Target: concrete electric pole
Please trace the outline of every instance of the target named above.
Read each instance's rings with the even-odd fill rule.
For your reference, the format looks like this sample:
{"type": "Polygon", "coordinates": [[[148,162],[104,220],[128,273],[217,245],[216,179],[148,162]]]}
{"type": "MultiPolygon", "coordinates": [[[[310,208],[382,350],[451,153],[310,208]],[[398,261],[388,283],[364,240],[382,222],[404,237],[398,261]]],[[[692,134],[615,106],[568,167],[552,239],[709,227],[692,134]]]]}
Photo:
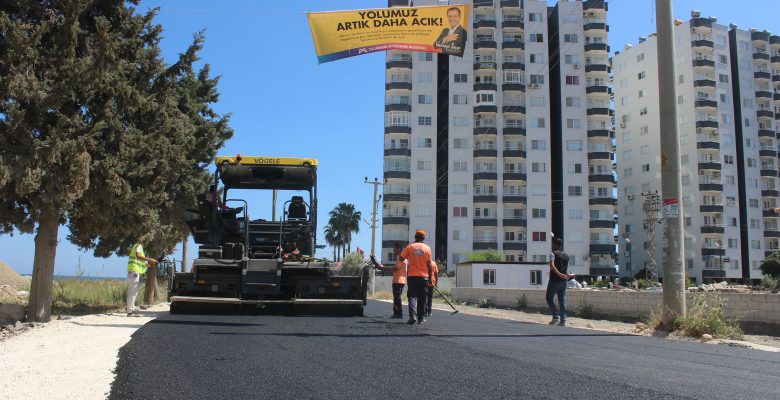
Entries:
{"type": "MultiPolygon", "coordinates": [[[[384,182],[379,182],[377,178],[374,178],[374,181],[369,181],[367,176],[364,179],[364,183],[370,184],[374,186],[373,193],[372,213],[372,217],[370,226],[372,230],[371,243],[371,247],[370,254],[375,257],[375,243],[377,223],[377,206],[379,201],[378,194],[378,187],[384,184],[384,182]]],[[[372,295],[376,294],[375,293],[375,270],[371,279],[372,285],[372,295]]]]}
{"type": "Polygon", "coordinates": [[[678,135],[678,120],[676,104],[676,87],[674,25],[671,0],[655,0],[656,16],[657,42],[660,121],[661,169],[663,217],[666,223],[665,231],[668,244],[665,248],[663,264],[663,323],[668,329],[676,315],[685,316],[686,312],[684,252],[683,212],[680,197],[681,191],[679,146],[678,135]]]}

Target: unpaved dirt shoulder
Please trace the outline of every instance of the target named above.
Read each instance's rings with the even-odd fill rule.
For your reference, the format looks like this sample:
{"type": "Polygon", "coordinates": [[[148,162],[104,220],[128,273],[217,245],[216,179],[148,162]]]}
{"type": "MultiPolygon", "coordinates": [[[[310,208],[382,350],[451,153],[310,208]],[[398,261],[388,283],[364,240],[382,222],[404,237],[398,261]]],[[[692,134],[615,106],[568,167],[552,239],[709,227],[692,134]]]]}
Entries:
{"type": "Polygon", "coordinates": [[[124,313],[89,315],[53,321],[0,342],[0,386],[3,399],[17,400],[46,399],[103,399],[107,397],[112,382],[120,348],[129,341],[132,334],[139,328],[160,314],[168,311],[168,305],[161,304],[140,312],[138,317],[127,317],[124,313]]]}

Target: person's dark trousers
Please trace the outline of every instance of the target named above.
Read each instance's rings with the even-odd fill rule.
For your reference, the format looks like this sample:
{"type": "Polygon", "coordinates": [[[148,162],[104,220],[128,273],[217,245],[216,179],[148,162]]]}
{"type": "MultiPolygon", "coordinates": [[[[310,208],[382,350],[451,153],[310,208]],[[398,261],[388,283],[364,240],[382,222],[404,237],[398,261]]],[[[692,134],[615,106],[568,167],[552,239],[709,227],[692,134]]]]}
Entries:
{"type": "Polygon", "coordinates": [[[406,286],[402,283],[392,283],[393,303],[393,311],[395,317],[403,317],[402,304],[402,300],[401,298],[404,286],[406,286]]]}
{"type": "Polygon", "coordinates": [[[430,316],[432,312],[432,306],[433,290],[434,290],[433,286],[426,286],[427,290],[426,296],[427,294],[426,305],[426,310],[425,314],[426,316],[430,316]]]}
{"type": "Polygon", "coordinates": [[[566,321],[566,295],[567,281],[557,281],[549,280],[546,292],[546,299],[552,314],[553,318],[558,318],[562,321],[566,321]],[[557,295],[560,308],[560,314],[559,314],[553,299],[557,295]]]}
{"type": "Polygon", "coordinates": [[[427,278],[416,276],[407,277],[408,308],[410,319],[416,317],[418,322],[424,320],[425,312],[425,308],[427,300],[427,278]]]}

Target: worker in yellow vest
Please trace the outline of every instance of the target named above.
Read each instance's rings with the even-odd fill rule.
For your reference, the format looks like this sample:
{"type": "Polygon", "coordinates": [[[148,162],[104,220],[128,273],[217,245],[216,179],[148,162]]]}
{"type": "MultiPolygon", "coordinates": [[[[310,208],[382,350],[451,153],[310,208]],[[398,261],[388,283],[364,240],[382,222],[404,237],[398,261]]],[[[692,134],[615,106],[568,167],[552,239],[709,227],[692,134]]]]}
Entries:
{"type": "Polygon", "coordinates": [[[128,316],[135,316],[136,314],[135,302],[139,289],[140,276],[146,272],[147,268],[147,263],[151,265],[155,265],[159,262],[152,258],[146,257],[142,245],[138,243],[132,246],[129,253],[128,271],[127,313],[128,316]]]}

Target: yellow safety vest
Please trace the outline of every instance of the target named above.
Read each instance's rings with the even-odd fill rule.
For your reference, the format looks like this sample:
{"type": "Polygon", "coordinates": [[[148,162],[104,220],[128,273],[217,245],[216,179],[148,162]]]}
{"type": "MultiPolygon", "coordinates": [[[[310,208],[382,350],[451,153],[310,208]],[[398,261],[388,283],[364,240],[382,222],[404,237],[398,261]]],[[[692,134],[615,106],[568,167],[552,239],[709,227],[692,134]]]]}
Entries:
{"type": "MultiPolygon", "coordinates": [[[[136,257],[136,249],[138,246],[138,244],[134,244],[131,248],[130,251],[128,265],[128,272],[135,272],[139,274],[144,274],[147,269],[146,262],[141,260],[136,257]]],[[[142,248],[141,255],[145,257],[144,252],[142,248]]]]}

